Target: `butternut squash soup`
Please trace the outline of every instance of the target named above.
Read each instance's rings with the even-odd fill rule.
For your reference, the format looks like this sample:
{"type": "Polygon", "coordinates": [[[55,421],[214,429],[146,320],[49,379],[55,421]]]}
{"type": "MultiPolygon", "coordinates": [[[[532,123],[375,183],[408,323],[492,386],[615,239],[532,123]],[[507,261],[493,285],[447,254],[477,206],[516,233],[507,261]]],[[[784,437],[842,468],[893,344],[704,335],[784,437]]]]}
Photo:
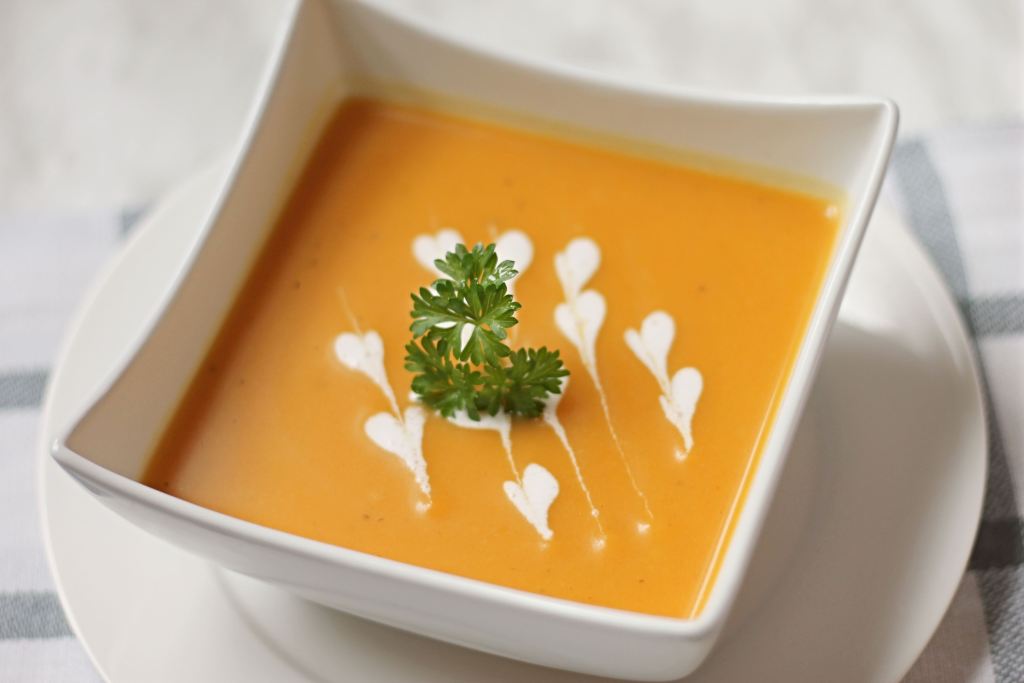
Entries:
{"type": "Polygon", "coordinates": [[[354,99],[339,106],[245,285],[153,455],[144,483],[185,500],[255,523],[371,554],[509,587],[581,602],[658,615],[693,617],[705,600],[809,318],[838,232],[838,210],[827,200],[627,153],[378,100],[354,99]],[[558,349],[569,375],[538,416],[440,414],[411,394],[405,346],[411,339],[410,296],[443,275],[435,261],[457,246],[490,245],[519,272],[506,284],[522,307],[506,341],[511,347],[558,349]]]}

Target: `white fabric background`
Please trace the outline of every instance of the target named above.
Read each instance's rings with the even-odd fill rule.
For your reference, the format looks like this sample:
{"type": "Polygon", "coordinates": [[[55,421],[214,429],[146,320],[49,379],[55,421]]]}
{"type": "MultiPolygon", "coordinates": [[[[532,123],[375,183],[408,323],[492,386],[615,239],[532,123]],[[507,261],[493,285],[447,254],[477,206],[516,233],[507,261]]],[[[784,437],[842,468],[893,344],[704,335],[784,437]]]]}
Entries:
{"type": "MultiPolygon", "coordinates": [[[[869,92],[894,97],[902,107],[905,133],[953,123],[1019,119],[1024,111],[1021,58],[1022,4],[1019,0],[761,0],[560,0],[372,0],[425,18],[453,32],[472,36],[504,50],[525,52],[638,79],[705,87],[782,93],[869,92]]],[[[283,0],[3,0],[0,4],[0,208],[76,208],[147,204],[185,175],[219,155],[239,127],[279,21],[289,4],[283,0]]]]}

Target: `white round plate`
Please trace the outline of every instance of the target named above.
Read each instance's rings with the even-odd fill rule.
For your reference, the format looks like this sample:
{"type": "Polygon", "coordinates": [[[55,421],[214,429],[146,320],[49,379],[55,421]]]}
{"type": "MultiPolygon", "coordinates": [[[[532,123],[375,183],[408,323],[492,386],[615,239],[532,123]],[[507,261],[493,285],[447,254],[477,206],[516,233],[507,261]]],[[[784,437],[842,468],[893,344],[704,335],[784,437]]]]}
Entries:
{"type": "MultiPolygon", "coordinates": [[[[980,393],[972,352],[956,309],[933,267],[892,213],[880,208],[876,213],[763,536],[726,634],[707,662],[688,681],[809,681],[894,683],[904,676],[941,620],[963,573],[980,514],[986,467],[986,440],[980,393]]],[[[40,443],[41,503],[49,557],[69,620],[102,675],[111,683],[339,681],[411,682],[530,681],[542,683],[594,680],[583,676],[530,666],[414,636],[314,605],[256,581],[225,572],[129,525],[80,489],[48,456],[49,444],[145,320],[148,304],[168,280],[181,252],[188,249],[211,206],[224,174],[213,170],[190,181],[151,214],[93,292],[71,329],[48,391],[40,443]]]]}

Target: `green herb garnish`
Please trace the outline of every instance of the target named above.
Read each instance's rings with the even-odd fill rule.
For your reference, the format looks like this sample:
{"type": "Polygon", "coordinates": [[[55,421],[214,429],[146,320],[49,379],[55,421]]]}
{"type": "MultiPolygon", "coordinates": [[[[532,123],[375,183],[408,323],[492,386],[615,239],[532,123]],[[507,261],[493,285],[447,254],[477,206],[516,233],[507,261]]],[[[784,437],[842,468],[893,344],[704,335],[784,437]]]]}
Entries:
{"type": "Polygon", "coordinates": [[[508,291],[506,283],[517,275],[513,260],[498,261],[494,243],[486,246],[478,244],[471,250],[460,244],[434,264],[446,277],[435,280],[430,289],[422,288],[412,296],[412,339],[406,346],[405,368],[414,373],[412,389],[424,404],[449,417],[463,409],[472,420],[479,420],[482,412],[493,416],[500,411],[526,417],[538,417],[541,413],[548,395],[561,393],[561,378],[569,375],[557,351],[550,351],[546,348],[513,350],[507,345],[508,329],[517,324],[516,313],[521,306],[508,291]]]}

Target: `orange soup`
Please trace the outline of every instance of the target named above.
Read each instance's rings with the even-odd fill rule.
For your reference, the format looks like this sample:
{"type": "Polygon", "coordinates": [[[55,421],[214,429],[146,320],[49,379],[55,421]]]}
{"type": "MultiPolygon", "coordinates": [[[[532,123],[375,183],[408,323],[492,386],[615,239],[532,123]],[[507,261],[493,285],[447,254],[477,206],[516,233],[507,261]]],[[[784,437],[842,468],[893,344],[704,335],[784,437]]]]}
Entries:
{"type": "Polygon", "coordinates": [[[339,106],[242,291],[154,453],[144,482],[183,499],[252,522],[358,551],[535,593],[651,614],[691,618],[703,604],[806,326],[837,235],[837,210],[824,199],[576,142],[376,100],[354,99],[339,106]],[[455,243],[496,243],[499,256],[517,261],[514,295],[521,304],[511,346],[558,348],[571,375],[563,393],[539,418],[446,419],[415,401],[403,359],[410,336],[410,294],[439,277],[431,263],[455,243]]]}

